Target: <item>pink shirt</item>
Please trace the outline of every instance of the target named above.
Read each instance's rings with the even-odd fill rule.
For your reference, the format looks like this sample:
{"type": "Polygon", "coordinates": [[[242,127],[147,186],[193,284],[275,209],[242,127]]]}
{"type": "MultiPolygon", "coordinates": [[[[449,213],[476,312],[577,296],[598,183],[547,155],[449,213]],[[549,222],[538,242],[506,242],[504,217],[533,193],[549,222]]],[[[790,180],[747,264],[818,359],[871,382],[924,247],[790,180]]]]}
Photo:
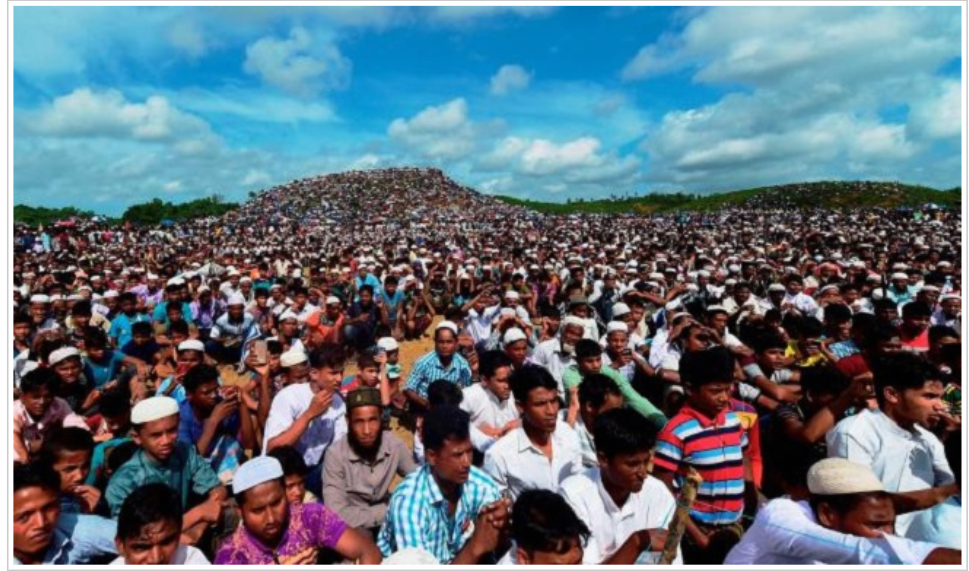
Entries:
{"type": "MultiPolygon", "coordinates": [[[[63,399],[55,397],[50,407],[39,420],[35,420],[28,412],[23,404],[19,399],[14,402],[13,415],[13,421],[14,437],[20,439],[26,448],[28,440],[47,434],[52,429],[60,426],[69,427],[79,427],[89,431],[90,430],[82,417],[74,413],[69,404],[63,399]]],[[[28,460],[21,458],[14,451],[14,460],[22,462],[28,460]]]]}

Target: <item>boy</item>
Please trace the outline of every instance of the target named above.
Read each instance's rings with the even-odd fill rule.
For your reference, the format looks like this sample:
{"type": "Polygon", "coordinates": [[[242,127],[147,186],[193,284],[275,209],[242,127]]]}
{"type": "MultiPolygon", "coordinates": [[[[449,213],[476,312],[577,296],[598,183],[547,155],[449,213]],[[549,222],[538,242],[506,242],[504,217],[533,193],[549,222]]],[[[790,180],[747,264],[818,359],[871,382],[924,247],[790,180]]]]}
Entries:
{"type": "Polygon", "coordinates": [[[294,448],[290,446],[280,446],[271,451],[266,455],[277,459],[282,466],[285,489],[287,500],[292,504],[299,504],[317,502],[319,498],[306,488],[306,476],[309,470],[301,454],[294,448]]]}
{"type": "Polygon", "coordinates": [[[90,466],[94,444],[91,434],[86,429],[75,427],[65,427],[53,430],[44,442],[37,461],[51,468],[60,477],[61,507],[62,513],[78,513],[106,515],[106,507],[101,500],[101,491],[85,483],[90,471],[90,466]]]}
{"type": "Polygon", "coordinates": [[[157,362],[159,353],[161,348],[153,337],[151,324],[146,322],[140,322],[132,325],[132,341],[123,346],[121,350],[123,354],[136,359],[151,366],[157,362]]]}
{"type": "Polygon", "coordinates": [[[120,555],[111,565],[210,565],[208,559],[195,547],[178,544],[183,519],[178,494],[173,489],[162,483],[151,483],[137,488],[125,499],[118,517],[117,535],[114,542],[120,555]]]}
{"type": "Polygon", "coordinates": [[[177,346],[177,358],[178,362],[175,373],[163,381],[157,388],[156,395],[170,396],[176,400],[179,404],[185,401],[186,395],[182,382],[186,374],[193,368],[205,362],[205,346],[200,340],[187,340],[177,346]]]}
{"type": "Polygon", "coordinates": [[[687,468],[694,467],[703,479],[687,522],[683,545],[684,560],[688,564],[720,564],[742,533],[740,521],[745,509],[756,505],[752,469],[744,453],[748,445],[746,433],[737,414],[729,409],[735,365],[734,356],[724,347],[715,347],[707,350],[686,353],[680,361],[680,376],[687,393],[687,403],[659,433],[653,472],[675,494],[683,485],[687,468]],[[745,504],[745,494],[752,499],[749,505],[745,504]]]}
{"type": "Polygon", "coordinates": [[[342,381],[340,390],[341,396],[345,397],[349,392],[358,388],[369,387],[367,388],[377,387],[380,381],[380,369],[372,354],[365,352],[359,355],[357,362],[358,373],[347,377],[342,381]]]}
{"type": "Polygon", "coordinates": [[[93,388],[90,380],[84,375],[79,351],[73,347],[62,347],[51,352],[47,360],[48,366],[59,376],[58,396],[65,400],[76,413],[86,415],[90,413],[100,397],[101,390],[93,388]]]}
{"type": "Polygon", "coordinates": [[[45,437],[52,429],[61,426],[70,426],[88,429],[84,419],[73,412],[66,401],[53,395],[58,391],[59,378],[52,370],[44,368],[38,368],[26,373],[21,382],[21,397],[14,402],[13,421],[15,461],[25,463],[31,459],[31,455],[38,453],[45,437]]]}

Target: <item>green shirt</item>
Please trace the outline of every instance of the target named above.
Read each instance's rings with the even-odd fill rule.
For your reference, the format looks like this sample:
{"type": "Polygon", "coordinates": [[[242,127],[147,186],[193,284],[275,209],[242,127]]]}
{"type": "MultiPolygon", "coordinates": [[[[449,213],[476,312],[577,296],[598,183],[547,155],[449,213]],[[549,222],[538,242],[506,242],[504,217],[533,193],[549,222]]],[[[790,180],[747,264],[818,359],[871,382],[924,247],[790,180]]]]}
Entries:
{"type": "Polygon", "coordinates": [[[158,463],[152,459],[141,449],[112,475],[105,494],[113,518],[117,518],[125,498],[140,486],[151,483],[164,483],[180,494],[183,512],[189,510],[190,491],[202,496],[222,484],[207,461],[198,454],[194,446],[179,441],[170,459],[164,463],[158,463]]]}
{"type": "MultiPolygon", "coordinates": [[[[647,399],[638,393],[627,379],[616,370],[608,366],[602,366],[600,372],[614,381],[624,398],[626,405],[642,415],[660,430],[668,421],[664,414],[647,399]]],[[[583,378],[576,365],[571,365],[564,370],[563,377],[563,384],[567,390],[580,385],[583,378]]]]}

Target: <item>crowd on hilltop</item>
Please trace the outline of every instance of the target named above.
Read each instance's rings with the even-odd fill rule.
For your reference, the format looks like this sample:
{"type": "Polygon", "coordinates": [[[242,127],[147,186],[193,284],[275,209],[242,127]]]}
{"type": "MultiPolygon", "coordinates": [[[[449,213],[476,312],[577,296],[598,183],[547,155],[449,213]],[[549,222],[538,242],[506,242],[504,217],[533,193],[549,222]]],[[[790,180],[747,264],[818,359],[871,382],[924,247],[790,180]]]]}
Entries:
{"type": "Polygon", "coordinates": [[[732,208],[718,212],[657,215],[544,215],[495,200],[454,183],[437,170],[353,171],[296,181],[263,192],[227,215],[156,227],[113,226],[82,220],[45,227],[14,226],[13,293],[13,549],[18,563],[239,564],[393,563],[592,564],[620,563],[753,564],[916,564],[961,562],[962,215],[957,210],[732,208]],[[426,339],[434,348],[413,362],[401,358],[402,349],[426,339]]]}

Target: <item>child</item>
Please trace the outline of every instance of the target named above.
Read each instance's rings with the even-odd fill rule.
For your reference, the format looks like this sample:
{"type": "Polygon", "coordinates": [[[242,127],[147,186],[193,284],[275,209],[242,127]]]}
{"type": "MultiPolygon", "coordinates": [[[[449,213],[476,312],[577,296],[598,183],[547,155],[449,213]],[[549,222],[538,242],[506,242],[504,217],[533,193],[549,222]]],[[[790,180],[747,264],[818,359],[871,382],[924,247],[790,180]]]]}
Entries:
{"type": "Polygon", "coordinates": [[[345,397],[351,391],[363,387],[377,387],[379,383],[380,369],[373,355],[365,352],[358,357],[357,365],[358,367],[358,373],[344,378],[340,390],[341,396],[345,397]]]}
{"type": "MultiPolygon", "coordinates": [[[[159,353],[162,349],[153,337],[151,324],[146,322],[140,322],[132,324],[132,340],[120,349],[123,354],[136,359],[148,365],[153,365],[157,362],[159,353]]],[[[179,306],[173,305],[169,307],[177,307],[179,306]]]]}
{"type": "Polygon", "coordinates": [[[53,395],[58,391],[59,377],[51,369],[37,368],[24,375],[21,384],[21,397],[14,402],[13,419],[15,461],[26,463],[39,451],[47,434],[54,428],[62,426],[70,426],[88,429],[84,419],[73,412],[66,401],[53,395]]]}
{"type": "Polygon", "coordinates": [[[377,347],[378,354],[375,358],[378,362],[383,361],[383,365],[381,369],[381,383],[385,382],[389,393],[391,413],[403,412],[407,401],[400,386],[401,372],[399,345],[396,339],[392,337],[385,337],[378,340],[377,347]],[[386,356],[381,358],[380,353],[386,356]]]}
{"type": "Polygon", "coordinates": [[[177,346],[177,365],[175,373],[163,380],[156,390],[156,395],[171,396],[180,404],[186,400],[185,390],[181,383],[185,375],[193,368],[205,362],[205,345],[199,340],[187,340],[177,346]]]}
{"type": "Polygon", "coordinates": [[[52,431],[45,440],[37,461],[51,468],[60,478],[61,508],[62,513],[106,514],[106,505],[101,502],[102,495],[100,490],[85,483],[89,475],[94,443],[93,438],[87,430],[76,427],[62,427],[52,431]]]}
{"type": "Polygon", "coordinates": [[[750,464],[744,453],[749,443],[740,418],[730,408],[730,396],[733,386],[735,363],[733,356],[726,347],[716,347],[702,351],[687,352],[680,361],[680,376],[687,393],[687,403],[668,423],[659,434],[655,456],[653,473],[675,493],[683,486],[688,467],[695,469],[702,478],[687,524],[682,548],[686,564],[721,564],[730,548],[738,541],[742,532],[740,521],[745,509],[745,494],[749,496],[756,492],[750,464]]]}
{"type": "Polygon", "coordinates": [[[267,455],[276,458],[282,466],[287,500],[291,504],[300,504],[317,502],[318,498],[313,493],[307,489],[305,482],[306,475],[309,471],[301,454],[294,448],[290,446],[282,446],[273,449],[267,455]]]}
{"type": "Polygon", "coordinates": [[[120,555],[112,564],[119,565],[210,565],[209,561],[201,551],[194,547],[180,544],[179,540],[183,519],[177,492],[163,483],[151,483],[137,488],[125,499],[118,517],[117,533],[115,544],[120,555]]]}

